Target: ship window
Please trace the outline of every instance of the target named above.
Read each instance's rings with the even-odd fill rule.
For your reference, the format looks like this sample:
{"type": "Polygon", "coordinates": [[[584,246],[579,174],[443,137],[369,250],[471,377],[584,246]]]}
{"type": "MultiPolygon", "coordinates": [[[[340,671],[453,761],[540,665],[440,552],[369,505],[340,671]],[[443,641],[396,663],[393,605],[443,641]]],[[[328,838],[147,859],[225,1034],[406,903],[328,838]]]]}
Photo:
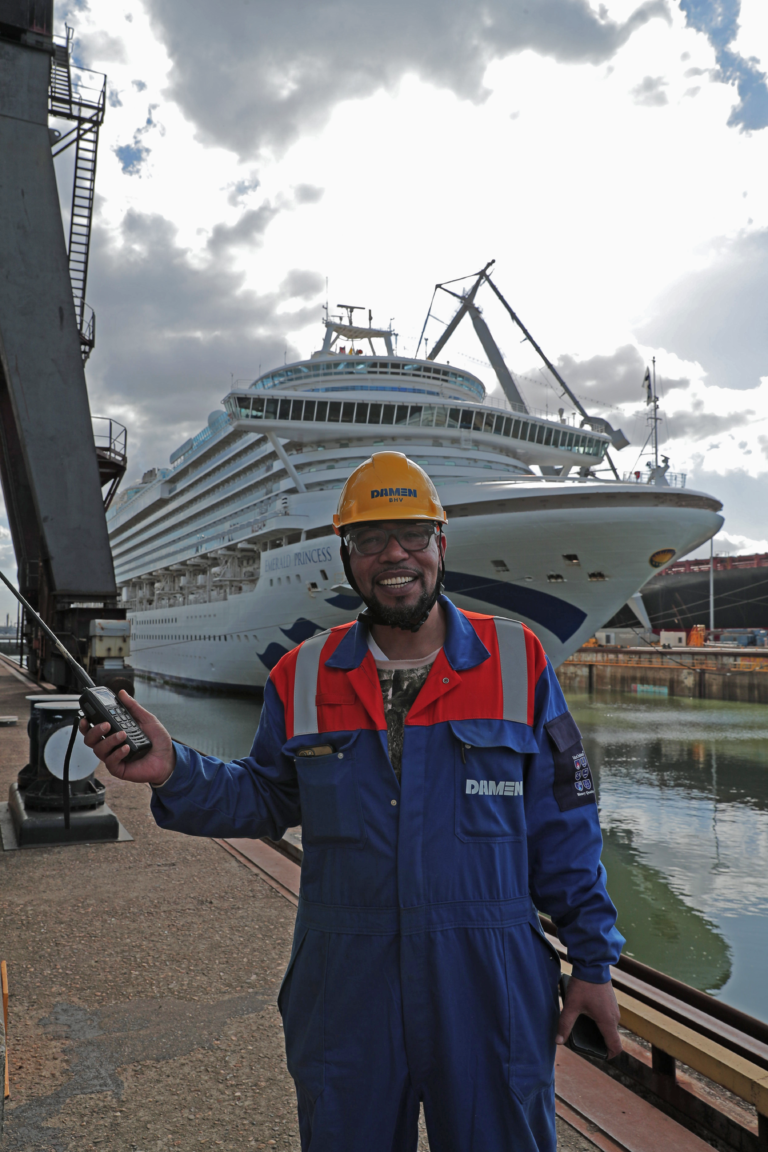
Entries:
{"type": "MultiPolygon", "coordinates": [[[[290,419],[294,421],[299,421],[302,419],[304,403],[304,400],[293,400],[290,405],[291,410],[290,415],[290,419]]],[[[281,404],[281,418],[283,418],[282,407],[282,401],[281,404]]],[[[286,405],[289,405],[286,400],[286,405]]]]}
{"type": "Polygon", "coordinates": [[[552,433],[552,447],[559,447],[560,443],[560,429],[554,429],[552,433]]]}
{"type": "Polygon", "coordinates": [[[341,414],[341,402],[335,401],[329,403],[328,420],[330,422],[339,422],[341,414]]]}
{"type": "Polygon", "coordinates": [[[488,413],[485,417],[485,424],[484,431],[487,433],[492,433],[493,431],[495,418],[494,414],[488,413]]]}
{"type": "Polygon", "coordinates": [[[320,401],[316,403],[315,419],[318,421],[327,421],[328,401],[320,401]]]}
{"type": "Polygon", "coordinates": [[[472,427],[477,431],[483,431],[484,425],[484,414],[481,409],[474,412],[474,418],[472,427]]]}
{"type": "Polygon", "coordinates": [[[320,574],[323,580],[327,581],[329,578],[327,573],[325,569],[320,569],[320,574]]]}
{"type": "Polygon", "coordinates": [[[279,405],[279,419],[284,420],[289,420],[290,418],[291,401],[288,399],[281,399],[279,405]]]}
{"type": "Polygon", "coordinates": [[[421,405],[411,405],[407,423],[410,425],[419,425],[421,421],[422,407],[421,405]]]}
{"type": "Polygon", "coordinates": [[[355,404],[351,402],[343,402],[342,409],[341,421],[347,423],[353,422],[355,404]]]}
{"type": "Polygon", "coordinates": [[[394,424],[395,408],[395,404],[384,404],[383,407],[381,422],[383,424],[394,424]]]}
{"type": "Polygon", "coordinates": [[[270,578],[269,584],[270,582],[270,587],[272,587],[274,586],[274,582],[273,578],[270,578]]]}
{"type": "Polygon", "coordinates": [[[367,423],[368,419],[369,403],[358,403],[356,407],[355,422],[360,423],[367,423]]]}
{"type": "Polygon", "coordinates": [[[512,424],[512,417],[506,417],[504,423],[504,428],[503,435],[508,438],[510,435],[512,424]]]}
{"type": "Polygon", "coordinates": [[[567,441],[566,446],[568,449],[572,449],[574,440],[574,433],[569,432],[567,436],[567,441]]]}
{"type": "Polygon", "coordinates": [[[547,446],[551,445],[552,439],[552,434],[553,430],[550,426],[545,428],[544,445],[547,446]]]}
{"type": "Polygon", "coordinates": [[[435,427],[445,427],[448,414],[448,409],[443,405],[436,407],[435,414],[435,427]]]}
{"type": "Polygon", "coordinates": [[[537,425],[531,422],[528,427],[528,434],[527,438],[529,442],[535,442],[536,438],[537,425]]]}
{"type": "Polygon", "coordinates": [[[274,419],[277,417],[278,405],[278,400],[274,397],[266,399],[265,417],[268,419],[274,419]]]}
{"type": "Polygon", "coordinates": [[[422,407],[421,414],[421,427],[432,427],[434,423],[435,413],[435,405],[426,405],[422,407]]]}
{"type": "Polygon", "coordinates": [[[448,417],[447,426],[450,428],[459,428],[460,409],[456,408],[450,408],[448,412],[448,417]]]}
{"type": "Polygon", "coordinates": [[[369,407],[368,424],[377,424],[381,422],[382,404],[380,403],[372,403],[369,407]]]}
{"type": "Polygon", "coordinates": [[[464,410],[461,412],[460,427],[463,429],[470,429],[472,425],[473,411],[471,410],[464,410]]]}
{"type": "MultiPolygon", "coordinates": [[[[517,418],[513,423],[511,434],[512,438],[516,439],[520,439],[520,431],[521,421],[517,418]]],[[[499,419],[497,418],[497,424],[499,419]]]]}
{"type": "Polygon", "coordinates": [[[312,421],[315,417],[315,401],[306,400],[304,404],[304,408],[303,419],[306,421],[312,421]]]}
{"type": "Polygon", "coordinates": [[[398,404],[396,410],[395,424],[399,425],[403,425],[407,423],[408,411],[408,405],[398,404]]]}

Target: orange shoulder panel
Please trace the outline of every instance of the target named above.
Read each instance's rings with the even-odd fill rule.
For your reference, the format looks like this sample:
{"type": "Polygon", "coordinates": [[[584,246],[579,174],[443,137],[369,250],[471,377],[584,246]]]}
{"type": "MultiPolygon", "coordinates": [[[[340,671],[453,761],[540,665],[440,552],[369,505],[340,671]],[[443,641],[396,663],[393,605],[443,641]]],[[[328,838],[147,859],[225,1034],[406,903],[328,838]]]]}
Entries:
{"type": "MultiPolygon", "coordinates": [[[[275,688],[284,708],[285,716],[286,732],[293,733],[293,689],[296,666],[299,651],[305,641],[281,657],[270,673],[269,678],[275,688]]],[[[321,658],[321,668],[323,661],[329,658],[354,622],[336,626],[329,630],[327,639],[323,647],[321,658]]]]}

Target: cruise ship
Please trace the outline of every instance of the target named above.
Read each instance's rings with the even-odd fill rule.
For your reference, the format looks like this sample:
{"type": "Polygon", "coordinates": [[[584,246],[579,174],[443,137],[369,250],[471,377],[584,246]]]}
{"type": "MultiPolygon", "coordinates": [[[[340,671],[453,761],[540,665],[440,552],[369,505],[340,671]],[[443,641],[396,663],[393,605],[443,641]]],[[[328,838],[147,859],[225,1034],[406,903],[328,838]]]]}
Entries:
{"type": "Polygon", "coordinates": [[[658,477],[656,484],[614,479],[605,465],[612,429],[597,418],[590,425],[528,409],[469,293],[459,310],[469,311],[504,391],[490,396],[479,377],[435,358],[436,350],[420,359],[397,354],[391,329],[354,324],[354,316],[325,316],[323,345],[307,359],[265,373],[248,386],[232,388],[203,430],[172,452],[168,468],[153,469],[115,500],[107,516],[117,578],[132,626],[132,662],[137,671],[169,681],[218,689],[259,691],[279,657],[304,639],[355,617],[362,604],[346,582],[331,521],[341,487],[352,470],[377,450],[402,450],[433,478],[448,516],[446,591],[461,608],[520,619],[533,629],[556,666],[635,596],[650,576],[710,538],[723,524],[720,501],[658,477]]]}

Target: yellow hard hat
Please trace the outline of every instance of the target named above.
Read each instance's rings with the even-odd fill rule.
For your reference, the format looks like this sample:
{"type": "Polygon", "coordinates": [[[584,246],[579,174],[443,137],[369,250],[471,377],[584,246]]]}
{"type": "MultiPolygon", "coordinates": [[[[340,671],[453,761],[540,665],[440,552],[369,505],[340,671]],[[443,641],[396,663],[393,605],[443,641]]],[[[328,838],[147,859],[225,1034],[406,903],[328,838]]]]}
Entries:
{"type": "Polygon", "coordinates": [[[436,489],[426,472],[402,453],[383,451],[375,454],[352,472],[340,495],[337,511],[333,518],[335,533],[340,536],[345,527],[355,523],[383,520],[418,519],[447,522],[447,516],[441,505],[436,489]]]}

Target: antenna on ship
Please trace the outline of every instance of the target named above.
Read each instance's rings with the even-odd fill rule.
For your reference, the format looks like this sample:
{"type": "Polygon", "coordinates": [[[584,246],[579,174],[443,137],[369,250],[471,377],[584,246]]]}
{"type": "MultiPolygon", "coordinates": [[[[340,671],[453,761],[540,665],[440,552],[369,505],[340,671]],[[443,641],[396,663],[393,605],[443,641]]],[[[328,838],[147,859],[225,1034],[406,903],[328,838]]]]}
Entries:
{"type": "Polygon", "coordinates": [[[658,397],[656,383],[656,358],[654,354],[652,358],[653,371],[652,376],[652,400],[653,408],[651,416],[652,430],[652,441],[654,457],[654,465],[657,469],[659,462],[658,451],[658,424],[659,420],[658,409],[658,397]]]}

